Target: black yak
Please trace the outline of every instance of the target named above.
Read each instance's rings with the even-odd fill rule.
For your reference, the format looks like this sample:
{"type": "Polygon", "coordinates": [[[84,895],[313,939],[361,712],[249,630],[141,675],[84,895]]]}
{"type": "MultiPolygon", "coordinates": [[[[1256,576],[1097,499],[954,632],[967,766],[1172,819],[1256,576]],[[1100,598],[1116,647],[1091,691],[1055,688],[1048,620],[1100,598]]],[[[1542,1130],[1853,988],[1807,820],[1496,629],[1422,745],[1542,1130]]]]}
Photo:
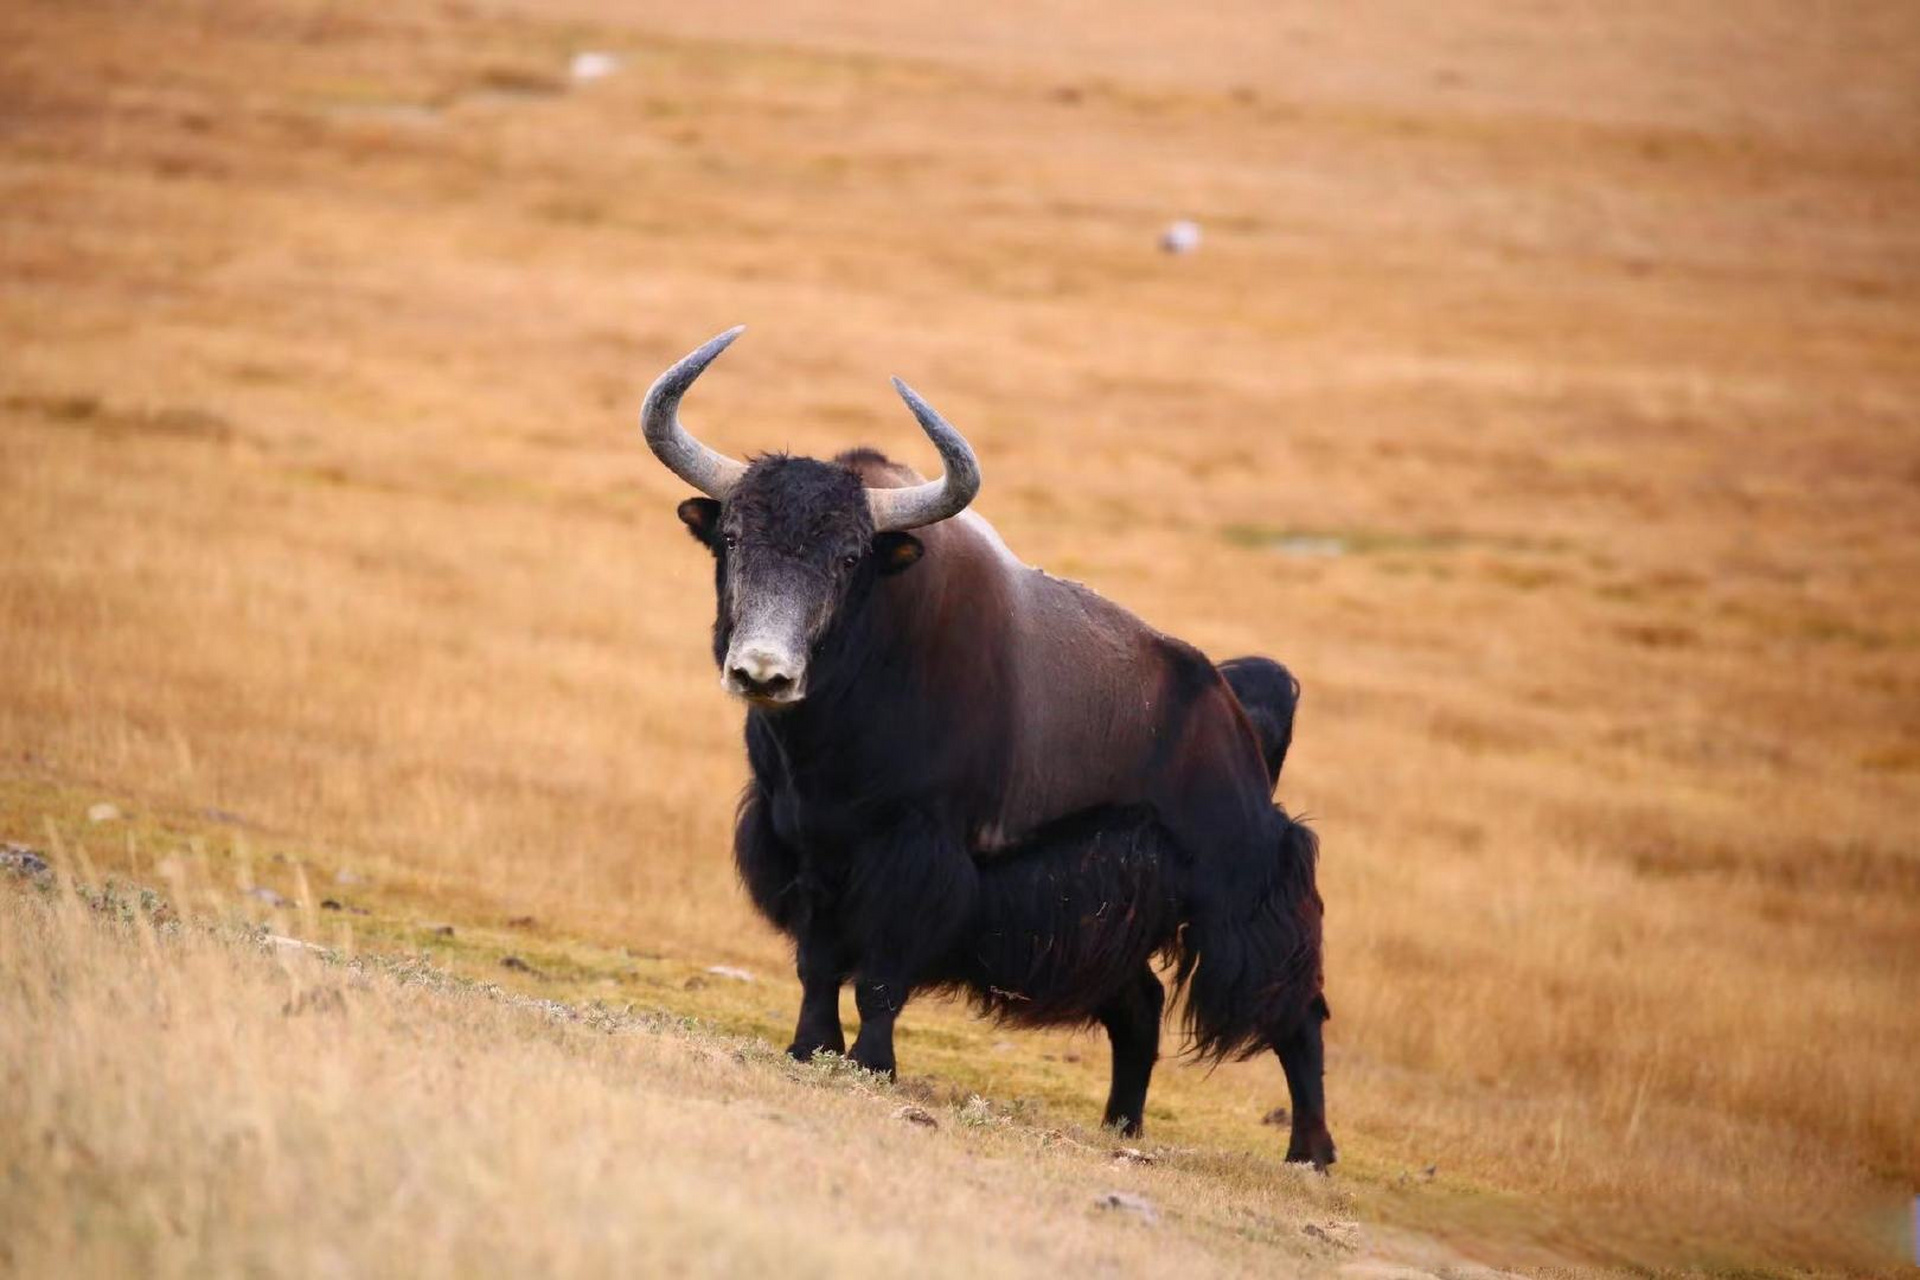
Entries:
{"type": "Polygon", "coordinates": [[[942,457],[946,474],[931,483],[867,448],[824,461],[781,454],[740,462],[700,444],[678,422],[680,398],[738,330],[706,343],[663,374],[646,394],[642,430],[658,458],[703,494],[679,505],[681,521],[714,554],[717,607],[712,649],[726,690],[746,701],[750,781],[738,807],[735,862],[756,908],[794,940],[802,998],[791,1054],[846,1051],[837,994],[851,979],[861,1025],[848,1057],[873,1071],[894,1071],[893,1024],[913,990],[961,985],[999,1015],[1030,1023],[1100,1020],[1113,1038],[1115,1078],[1107,1119],[1136,1131],[1157,1046],[1163,991],[1148,962],[1158,952],[1174,963],[1196,1052],[1215,1059],[1276,1051],[1294,1099],[1289,1158],[1325,1166],[1335,1158],[1322,1098],[1321,914],[1311,833],[1272,804],[1273,783],[1291,726],[1294,685],[1284,669],[1258,658],[1230,664],[1260,723],[1209,659],[1084,587],[1021,564],[982,518],[966,509],[981,481],[967,441],[903,383],[894,384],[942,457]]]}

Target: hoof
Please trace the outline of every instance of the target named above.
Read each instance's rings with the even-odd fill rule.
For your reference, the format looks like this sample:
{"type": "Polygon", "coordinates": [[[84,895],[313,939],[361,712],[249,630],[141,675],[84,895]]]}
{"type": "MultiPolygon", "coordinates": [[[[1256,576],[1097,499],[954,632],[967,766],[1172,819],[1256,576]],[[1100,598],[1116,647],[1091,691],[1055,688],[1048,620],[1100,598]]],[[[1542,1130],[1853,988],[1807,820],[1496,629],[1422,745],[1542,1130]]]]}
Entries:
{"type": "Polygon", "coordinates": [[[1287,1162],[1309,1164],[1318,1172],[1325,1174],[1329,1167],[1337,1162],[1337,1151],[1330,1134],[1323,1129],[1317,1133],[1303,1137],[1295,1137],[1289,1146],[1286,1157],[1287,1162]]]}
{"type": "Polygon", "coordinates": [[[857,1044],[854,1051],[848,1055],[848,1061],[863,1069],[883,1076],[889,1080],[896,1079],[896,1064],[891,1057],[881,1060],[869,1061],[860,1053],[857,1044]]]}

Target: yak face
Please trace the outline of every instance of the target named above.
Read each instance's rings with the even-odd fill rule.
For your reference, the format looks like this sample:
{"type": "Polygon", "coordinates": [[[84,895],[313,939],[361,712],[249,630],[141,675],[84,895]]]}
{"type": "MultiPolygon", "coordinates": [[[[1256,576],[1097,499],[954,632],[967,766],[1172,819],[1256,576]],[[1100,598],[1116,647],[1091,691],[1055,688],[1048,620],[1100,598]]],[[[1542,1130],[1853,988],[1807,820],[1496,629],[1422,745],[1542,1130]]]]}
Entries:
{"type": "Polygon", "coordinates": [[[705,497],[687,499],[677,510],[681,521],[715,555],[717,608],[713,644],[724,690],[765,711],[790,706],[806,697],[810,673],[816,675],[830,636],[864,606],[878,577],[906,569],[920,557],[921,543],[908,532],[875,532],[869,501],[860,477],[844,465],[776,454],[753,461],[723,501],[705,497]]]}
{"type": "Polygon", "coordinates": [[[763,709],[791,706],[806,697],[810,669],[819,688],[821,660],[859,614],[879,575],[904,569],[918,559],[922,545],[907,531],[951,518],[965,509],[980,488],[979,466],[967,441],[906,384],[895,378],[894,387],[943,458],[944,474],[934,481],[866,489],[853,466],[885,462],[869,450],[845,454],[833,463],[776,455],[749,463],[724,455],[694,438],[679,421],[679,402],[700,374],[742,331],[737,327],[715,337],[674,364],[651,385],[641,408],[641,428],[649,448],[669,470],[703,494],[679,505],[680,519],[716,555],[717,608],[714,645],[724,688],[763,709]]]}

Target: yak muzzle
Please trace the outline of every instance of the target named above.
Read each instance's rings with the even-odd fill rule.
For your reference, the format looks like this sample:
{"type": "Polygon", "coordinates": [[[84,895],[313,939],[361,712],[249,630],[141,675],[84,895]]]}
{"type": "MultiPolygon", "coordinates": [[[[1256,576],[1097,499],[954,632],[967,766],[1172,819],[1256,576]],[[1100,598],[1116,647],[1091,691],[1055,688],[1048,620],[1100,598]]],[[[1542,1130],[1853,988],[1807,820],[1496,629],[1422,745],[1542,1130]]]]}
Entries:
{"type": "Polygon", "coordinates": [[[775,706],[796,703],[804,697],[804,662],[769,645],[748,643],[730,650],[724,664],[721,684],[728,693],[761,706],[775,706]]]}

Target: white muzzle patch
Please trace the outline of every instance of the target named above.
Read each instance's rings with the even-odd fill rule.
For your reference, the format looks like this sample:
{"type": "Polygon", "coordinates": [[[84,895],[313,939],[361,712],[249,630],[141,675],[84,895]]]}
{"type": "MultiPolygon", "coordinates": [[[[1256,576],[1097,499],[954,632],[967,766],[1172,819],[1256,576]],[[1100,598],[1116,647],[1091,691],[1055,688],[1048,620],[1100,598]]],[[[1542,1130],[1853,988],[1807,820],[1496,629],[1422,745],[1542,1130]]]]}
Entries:
{"type": "Polygon", "coordinates": [[[787,646],[760,639],[736,639],[726,656],[721,677],[722,687],[730,694],[761,705],[781,705],[799,701],[804,695],[805,662],[790,652],[787,646]]]}

